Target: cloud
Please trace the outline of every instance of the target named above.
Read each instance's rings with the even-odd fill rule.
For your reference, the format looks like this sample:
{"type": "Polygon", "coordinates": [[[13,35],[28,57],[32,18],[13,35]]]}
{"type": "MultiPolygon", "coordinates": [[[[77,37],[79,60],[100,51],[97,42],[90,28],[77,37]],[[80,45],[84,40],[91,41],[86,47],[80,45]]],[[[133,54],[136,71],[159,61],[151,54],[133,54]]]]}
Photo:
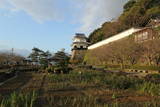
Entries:
{"type": "Polygon", "coordinates": [[[80,21],[81,21],[82,25],[79,30],[82,32],[91,32],[95,29],[101,26],[101,24],[105,22],[113,19],[118,17],[122,11],[123,9],[123,5],[129,0],[87,0],[84,5],[85,5],[81,15],[82,16],[80,21]]]}
{"type": "Polygon", "coordinates": [[[5,0],[0,0],[0,4],[1,4],[0,6],[1,8],[10,5],[10,6],[9,10],[13,12],[22,11],[23,11],[29,15],[33,17],[32,18],[41,23],[45,21],[55,20],[59,20],[61,17],[59,13],[60,13],[57,4],[58,3],[57,0],[7,0],[3,1],[5,0]]]}
{"type": "Polygon", "coordinates": [[[0,0],[0,8],[6,8],[11,11],[13,12],[22,11],[28,14],[28,15],[32,16],[33,19],[40,23],[42,23],[46,21],[55,21],[63,19],[67,22],[73,22],[73,20],[76,20],[77,23],[81,25],[79,29],[78,27],[78,31],[86,33],[90,33],[91,32],[98,27],[100,27],[100,25],[106,21],[110,20],[119,16],[122,11],[122,10],[124,3],[128,1],[129,0],[0,0]]]}
{"type": "Polygon", "coordinates": [[[0,0],[0,8],[6,8],[7,6],[7,1],[5,0],[0,0]]]}

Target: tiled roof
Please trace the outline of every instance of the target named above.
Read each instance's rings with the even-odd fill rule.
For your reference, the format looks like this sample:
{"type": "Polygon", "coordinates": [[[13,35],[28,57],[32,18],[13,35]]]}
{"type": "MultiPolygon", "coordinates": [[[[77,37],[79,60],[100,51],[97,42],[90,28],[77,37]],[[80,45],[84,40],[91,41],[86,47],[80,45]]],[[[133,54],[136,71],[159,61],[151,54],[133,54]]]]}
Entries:
{"type": "Polygon", "coordinates": [[[80,33],[76,33],[76,36],[73,38],[83,38],[87,39],[88,38],[84,35],[86,34],[80,33]]]}

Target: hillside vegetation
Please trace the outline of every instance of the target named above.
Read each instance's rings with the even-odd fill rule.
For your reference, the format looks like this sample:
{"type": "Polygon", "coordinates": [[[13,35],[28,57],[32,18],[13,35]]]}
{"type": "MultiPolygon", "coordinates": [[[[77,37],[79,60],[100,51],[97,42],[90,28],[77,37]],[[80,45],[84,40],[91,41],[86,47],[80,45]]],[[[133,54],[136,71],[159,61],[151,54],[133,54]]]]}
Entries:
{"type": "Polygon", "coordinates": [[[93,44],[97,42],[112,36],[127,29],[131,27],[143,27],[147,25],[148,21],[152,18],[156,18],[160,16],[160,0],[130,0],[124,5],[123,9],[124,8],[123,12],[120,16],[116,21],[109,22],[105,22],[102,26],[102,27],[97,29],[90,34],[89,37],[89,41],[93,44]]]}

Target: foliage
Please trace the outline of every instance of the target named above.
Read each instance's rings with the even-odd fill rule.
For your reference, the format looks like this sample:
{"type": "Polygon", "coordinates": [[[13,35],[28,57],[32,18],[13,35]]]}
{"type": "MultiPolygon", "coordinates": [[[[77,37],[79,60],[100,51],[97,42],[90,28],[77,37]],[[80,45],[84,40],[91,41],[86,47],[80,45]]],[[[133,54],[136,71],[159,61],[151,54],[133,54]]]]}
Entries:
{"type": "Polygon", "coordinates": [[[27,57],[31,58],[32,61],[42,65],[45,67],[47,67],[49,63],[48,59],[52,56],[50,52],[48,51],[44,52],[44,51],[38,48],[33,48],[32,51],[32,53],[27,57]]]}
{"type": "Polygon", "coordinates": [[[56,66],[61,68],[65,68],[68,67],[69,61],[70,58],[68,54],[64,52],[66,51],[62,50],[60,51],[57,52],[57,54],[56,52],[52,58],[56,63],[56,66]]]}
{"type": "Polygon", "coordinates": [[[125,30],[131,27],[143,27],[147,25],[150,19],[160,17],[160,1],[158,0],[129,0],[124,6],[124,10],[123,12],[116,21],[114,20],[109,22],[105,22],[101,27],[92,32],[89,36],[89,40],[91,43],[92,44],[96,43],[102,40],[112,36],[125,30]]]}
{"type": "Polygon", "coordinates": [[[149,82],[144,82],[146,83],[141,84],[138,86],[137,87],[139,91],[143,93],[147,93],[153,96],[159,96],[160,94],[160,85],[158,84],[153,83],[149,82]]]}
{"type": "Polygon", "coordinates": [[[146,81],[151,81],[152,83],[156,83],[157,84],[158,83],[159,85],[160,79],[160,74],[148,74],[145,78],[146,81]]]}
{"type": "Polygon", "coordinates": [[[60,50],[62,51],[59,51],[56,53],[51,57],[52,61],[56,62],[55,63],[54,65],[50,66],[47,68],[45,69],[49,72],[60,73],[62,73],[60,72],[67,73],[72,69],[69,67],[69,62],[70,58],[68,54],[63,51],[65,50],[60,50]]]}
{"type": "Polygon", "coordinates": [[[56,107],[57,106],[62,106],[77,107],[95,107],[96,104],[97,106],[99,105],[95,103],[97,103],[96,98],[92,96],[72,96],[74,97],[70,96],[51,96],[47,98],[48,102],[50,102],[50,106],[54,106],[53,105],[56,107]]]}
{"type": "Polygon", "coordinates": [[[96,42],[100,41],[104,39],[104,35],[102,30],[100,29],[96,29],[91,35],[90,33],[89,42],[92,44],[96,42]]]}
{"type": "Polygon", "coordinates": [[[37,98],[37,95],[35,91],[31,92],[33,93],[24,94],[20,93],[19,94],[14,92],[15,93],[12,93],[10,97],[2,100],[0,104],[1,107],[34,107],[35,102],[37,98]]]}
{"type": "Polygon", "coordinates": [[[112,96],[113,99],[116,99],[117,97],[118,96],[114,93],[112,96]]]}
{"type": "Polygon", "coordinates": [[[21,64],[21,63],[24,59],[25,58],[19,55],[8,53],[0,53],[0,65],[5,66],[3,65],[16,64],[21,64]]]}
{"type": "Polygon", "coordinates": [[[130,0],[124,5],[123,9],[124,7],[124,11],[129,11],[129,9],[131,9],[134,5],[136,2],[135,0],[130,0]]]}

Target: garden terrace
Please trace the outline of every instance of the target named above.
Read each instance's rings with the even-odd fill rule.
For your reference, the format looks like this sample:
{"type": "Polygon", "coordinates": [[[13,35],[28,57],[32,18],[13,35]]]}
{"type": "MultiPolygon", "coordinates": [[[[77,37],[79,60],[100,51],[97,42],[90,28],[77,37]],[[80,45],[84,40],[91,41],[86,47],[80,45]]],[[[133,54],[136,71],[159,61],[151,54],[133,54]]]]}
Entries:
{"type": "Polygon", "coordinates": [[[5,104],[4,102],[8,102],[9,105],[12,104],[12,100],[16,101],[16,105],[21,105],[24,100],[24,103],[27,99],[28,103],[32,101],[33,106],[42,106],[46,105],[49,107],[65,106],[76,107],[74,106],[80,107],[84,106],[91,107],[100,107],[118,105],[115,107],[122,107],[126,104],[126,107],[133,107],[131,106],[137,107],[147,105],[160,105],[159,100],[160,99],[159,95],[159,91],[160,85],[154,81],[156,81],[158,76],[152,76],[152,75],[142,79],[133,77],[129,77],[125,74],[117,73],[113,73],[107,72],[107,73],[79,68],[77,68],[69,74],[63,74],[55,75],[57,74],[35,73],[21,73],[13,80],[8,82],[0,87],[0,93],[1,91],[0,99],[4,99],[3,100],[0,104],[5,104]],[[22,98],[18,96],[25,96],[26,94],[30,98],[26,99],[24,98],[21,103],[15,100],[20,98],[22,98]],[[4,100],[6,97],[10,99],[4,100]],[[18,97],[14,99],[13,96],[18,97]]]}

